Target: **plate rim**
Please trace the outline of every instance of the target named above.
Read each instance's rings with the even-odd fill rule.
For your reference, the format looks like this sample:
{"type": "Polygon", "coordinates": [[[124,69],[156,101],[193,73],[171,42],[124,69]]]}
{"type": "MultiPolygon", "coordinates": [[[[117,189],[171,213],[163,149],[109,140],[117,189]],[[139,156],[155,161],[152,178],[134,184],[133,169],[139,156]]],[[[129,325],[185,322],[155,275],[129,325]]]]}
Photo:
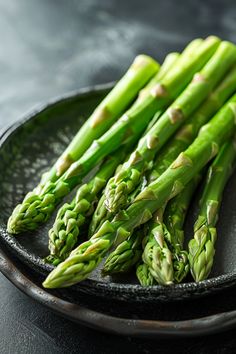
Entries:
{"type": "MultiPolygon", "coordinates": [[[[217,290],[219,291],[236,284],[236,272],[231,272],[207,279],[198,283],[193,282],[178,284],[174,284],[168,287],[158,285],[143,287],[138,284],[123,284],[112,282],[110,282],[108,288],[107,283],[90,279],[83,280],[83,288],[87,287],[97,289],[95,288],[103,289],[110,293],[119,292],[126,296],[130,294],[130,292],[138,292],[143,296],[148,293],[152,293],[154,295],[164,295],[170,299],[177,298],[180,294],[184,297],[184,292],[189,293],[193,293],[193,296],[198,293],[201,295],[205,292],[209,292],[213,290],[217,290]]],[[[75,90],[69,92],[55,97],[42,104],[38,104],[27,113],[22,115],[22,117],[15,122],[11,124],[5,129],[0,131],[0,149],[11,135],[19,128],[28,122],[37,118],[37,115],[52,106],[61,102],[94,93],[99,93],[103,91],[111,89],[114,85],[114,81],[109,83],[89,86],[75,90]]],[[[11,247],[15,254],[21,254],[20,260],[27,264],[26,250],[22,247],[18,246],[18,240],[14,244],[14,248],[4,237],[3,240],[7,245],[11,247]]],[[[50,265],[43,264],[41,257],[35,256],[33,258],[45,273],[50,271],[50,265]]]]}
{"type": "Polygon", "coordinates": [[[164,337],[196,337],[202,335],[207,335],[225,331],[230,329],[236,325],[236,310],[225,312],[203,317],[185,320],[175,321],[149,320],[125,318],[112,315],[108,315],[103,313],[62,299],[54,295],[52,291],[50,292],[39,286],[22,272],[19,269],[3,249],[0,248],[0,271],[9,281],[25,294],[53,311],[59,315],[87,327],[112,334],[125,336],[140,337],[151,337],[155,336],[164,337]]]}

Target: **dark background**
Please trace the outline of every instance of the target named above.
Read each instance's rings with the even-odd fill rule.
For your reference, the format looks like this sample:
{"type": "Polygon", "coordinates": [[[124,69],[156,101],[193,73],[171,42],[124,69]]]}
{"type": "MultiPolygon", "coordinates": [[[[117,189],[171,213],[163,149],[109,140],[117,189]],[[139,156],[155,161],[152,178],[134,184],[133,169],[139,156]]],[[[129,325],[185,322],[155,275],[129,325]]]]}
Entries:
{"type": "MultiPolygon", "coordinates": [[[[225,1],[195,0],[162,0],[145,1],[133,0],[118,1],[110,0],[0,0],[0,130],[17,120],[34,106],[60,94],[92,84],[108,82],[119,78],[137,53],[144,52],[162,60],[167,52],[180,49],[193,38],[214,34],[236,42],[236,7],[235,0],[225,1]]],[[[74,324],[60,318],[22,294],[0,274],[0,354],[33,353],[87,353],[170,353],[236,353],[235,330],[215,336],[174,341],[122,338],[96,332],[74,324]]]]}

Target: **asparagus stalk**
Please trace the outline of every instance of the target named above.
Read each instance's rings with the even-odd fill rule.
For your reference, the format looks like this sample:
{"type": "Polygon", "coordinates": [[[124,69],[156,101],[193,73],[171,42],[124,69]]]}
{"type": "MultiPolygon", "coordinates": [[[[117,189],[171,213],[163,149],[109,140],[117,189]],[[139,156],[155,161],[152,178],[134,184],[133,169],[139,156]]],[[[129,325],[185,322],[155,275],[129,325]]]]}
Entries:
{"type": "MultiPolygon", "coordinates": [[[[170,69],[174,67],[177,64],[180,57],[180,53],[174,52],[167,55],[162,65],[161,64],[160,70],[148,83],[142,90],[140,90],[138,97],[136,101],[137,104],[143,101],[145,99],[144,98],[148,97],[150,90],[161,80],[167,75],[170,69]]],[[[186,48],[187,52],[187,54],[185,51],[185,58],[191,54],[193,50],[195,50],[199,47],[202,42],[201,38],[196,40],[192,41],[188,47],[186,48]],[[191,53],[188,52],[191,50],[191,53]]]]}
{"type": "Polygon", "coordinates": [[[129,239],[125,240],[120,244],[116,248],[107,258],[103,268],[103,273],[106,275],[110,275],[118,273],[125,273],[130,271],[136,263],[140,260],[142,253],[142,248],[143,230],[141,230],[136,233],[132,235],[129,239]]]}
{"type": "Polygon", "coordinates": [[[216,52],[200,72],[194,76],[193,80],[183,92],[160,118],[147,134],[139,142],[138,146],[113,179],[113,183],[109,183],[105,191],[106,199],[105,204],[107,209],[111,212],[115,213],[127,206],[127,197],[136,187],[139,183],[142,176],[149,167],[149,162],[152,161],[156,154],[173,134],[204,100],[210,93],[213,88],[225,74],[231,66],[235,63],[236,57],[236,48],[231,42],[222,42],[216,52]]]}
{"type": "Polygon", "coordinates": [[[163,221],[163,214],[165,209],[165,205],[155,213],[152,222],[148,235],[148,239],[144,249],[142,257],[143,261],[148,267],[148,269],[153,278],[157,281],[158,284],[165,285],[171,285],[174,281],[174,270],[173,265],[172,254],[169,246],[170,240],[170,234],[163,221]]]}
{"type": "Polygon", "coordinates": [[[112,245],[118,244],[129,237],[134,229],[145,223],[151,219],[153,214],[170,200],[183,190],[187,184],[217,153],[221,145],[234,133],[236,126],[236,94],[227,103],[201,130],[198,136],[190,146],[183,152],[178,157],[166,171],[154,182],[150,184],[139,194],[131,205],[125,210],[119,213],[111,222],[107,220],[93,237],[76,248],[67,259],[51,272],[43,284],[47,288],[67,287],[87,278],[90,273],[95,269],[112,245]]]}
{"type": "Polygon", "coordinates": [[[215,251],[215,244],[217,235],[216,226],[223,193],[225,186],[231,174],[236,158],[236,151],[235,138],[234,141],[227,142],[221,149],[219,153],[209,169],[203,194],[200,204],[200,209],[198,217],[194,225],[194,238],[189,243],[189,258],[192,275],[195,281],[199,282],[207,278],[212,268],[215,251]]]}
{"type": "Polygon", "coordinates": [[[85,223],[87,218],[92,214],[100,192],[106,184],[108,179],[113,173],[119,164],[124,158],[127,150],[123,148],[115,153],[113,156],[109,156],[93,178],[88,182],[79,187],[75,197],[70,203],[65,203],[59,210],[53,226],[49,232],[49,245],[50,255],[47,259],[47,261],[56,265],[67,257],[76,244],[80,230],[80,227],[85,223]]]}
{"type": "Polygon", "coordinates": [[[41,183],[41,188],[49,181],[54,182],[68,169],[71,164],[79,159],[88,148],[94,140],[98,138],[106,132],[129,105],[137,95],[140,89],[158,72],[160,67],[158,63],[150,57],[146,55],[138,55],[128,70],[122,78],[102,101],[85,123],[80,129],[62,155],[58,159],[50,171],[43,176],[41,183]]]}
{"type": "Polygon", "coordinates": [[[148,266],[144,263],[142,263],[138,265],[136,269],[136,275],[139,281],[142,286],[152,286],[156,284],[156,282],[150,271],[148,266]]]}
{"type": "MultiPolygon", "coordinates": [[[[106,220],[110,220],[114,217],[115,213],[108,211],[105,205],[106,195],[105,197],[104,191],[93,214],[91,222],[89,226],[89,236],[91,237],[99,228],[103,223],[106,220]]],[[[128,196],[129,200],[128,204],[130,204],[141,191],[147,184],[147,179],[144,175],[142,181],[139,185],[132,193],[128,196]]],[[[113,180],[113,176],[108,182],[109,183],[113,180]]]]}
{"type": "Polygon", "coordinates": [[[106,208],[104,204],[105,200],[105,196],[104,193],[103,193],[99,200],[96,208],[92,216],[92,219],[89,226],[89,237],[91,237],[96,231],[99,227],[104,221],[109,219],[112,218],[112,214],[109,213],[106,208]]]}
{"type": "MultiPolygon", "coordinates": [[[[193,59],[196,54],[196,51],[201,47],[199,46],[203,43],[203,39],[197,38],[189,43],[183,51],[181,55],[178,53],[174,52],[167,55],[162,65],[161,66],[160,70],[149,82],[140,92],[136,101],[136,104],[140,102],[149,95],[151,89],[155,87],[159,82],[161,80],[169,73],[169,71],[176,67],[176,71],[180,70],[179,67],[180,64],[180,68],[184,65],[190,60],[193,59]]],[[[211,37],[208,38],[211,40],[211,37]]]]}
{"type": "MultiPolygon", "coordinates": [[[[153,116],[155,112],[167,106],[172,99],[177,96],[191,79],[192,75],[204,65],[214,52],[219,44],[219,39],[215,37],[211,37],[201,45],[199,50],[194,57],[186,62],[181,62],[178,68],[173,69],[173,73],[169,72],[167,76],[151,90],[149,96],[143,101],[126,112],[103,136],[96,140],[81,158],[76,162],[74,162],[61,178],[56,183],[48,182],[39,194],[32,192],[27,195],[21,204],[16,207],[8,222],[8,231],[11,233],[18,233],[27,230],[33,230],[41,223],[46,222],[61,199],[70,192],[93,167],[106,156],[114,151],[123,144],[128,143],[134,136],[138,139],[145,127],[153,116]]],[[[225,60],[225,64],[220,67],[225,67],[230,60],[225,60]]]]}
{"type": "Polygon", "coordinates": [[[184,232],[183,228],[186,216],[187,211],[189,207],[193,194],[200,180],[200,175],[196,175],[187,185],[181,193],[180,193],[168,203],[165,212],[164,217],[164,221],[167,228],[169,232],[170,238],[169,243],[169,247],[172,253],[173,264],[174,274],[174,278],[175,282],[180,283],[187,275],[189,271],[189,267],[188,254],[183,248],[184,236],[184,232]]]}

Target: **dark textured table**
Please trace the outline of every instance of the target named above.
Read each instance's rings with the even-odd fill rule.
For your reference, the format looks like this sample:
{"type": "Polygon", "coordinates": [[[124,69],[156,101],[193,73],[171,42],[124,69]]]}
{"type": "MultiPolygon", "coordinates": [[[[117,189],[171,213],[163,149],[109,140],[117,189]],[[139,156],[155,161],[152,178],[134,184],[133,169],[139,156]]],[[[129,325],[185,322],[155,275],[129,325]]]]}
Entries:
{"type": "MultiPolygon", "coordinates": [[[[18,119],[35,105],[68,91],[92,84],[112,81],[119,77],[137,53],[144,52],[152,55],[161,60],[167,52],[180,49],[194,37],[215,34],[236,42],[236,1],[193,0],[179,1],[158,0],[148,1],[128,0],[124,1],[104,0],[39,0],[0,0],[0,130],[18,119]]],[[[235,330],[221,335],[191,339],[171,340],[156,340],[121,338],[93,331],[60,318],[21,293],[0,274],[0,354],[37,353],[103,353],[176,353],[236,353],[235,330]]]]}

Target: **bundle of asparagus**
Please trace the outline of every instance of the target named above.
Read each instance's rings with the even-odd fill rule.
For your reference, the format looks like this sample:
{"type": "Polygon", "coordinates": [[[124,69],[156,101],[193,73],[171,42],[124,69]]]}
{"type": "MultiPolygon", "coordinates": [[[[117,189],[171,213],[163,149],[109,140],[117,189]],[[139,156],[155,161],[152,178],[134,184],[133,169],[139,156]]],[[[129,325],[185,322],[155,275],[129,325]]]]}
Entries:
{"type": "MultiPolygon", "coordinates": [[[[108,179],[112,175],[118,164],[124,160],[125,154],[136,139],[135,135],[130,143],[118,152],[116,153],[117,157],[109,159],[114,161],[107,162],[104,167],[103,165],[101,168],[93,179],[87,184],[80,186],[75,197],[72,202],[63,205],[58,212],[53,227],[49,232],[49,249],[52,255],[46,259],[51,263],[56,264],[61,260],[65,259],[76,243],[79,232],[79,228],[84,224],[86,215],[91,214],[91,203],[95,206],[95,201],[96,197],[106,184],[108,179]],[[81,208],[81,203],[83,203],[83,208],[81,208]]],[[[179,55],[176,53],[170,53],[167,57],[159,71],[143,90],[141,90],[137,99],[134,105],[142,102],[147,95],[150,87],[151,87],[159,80],[165,76],[168,71],[177,59],[179,55]]],[[[156,114],[153,119],[156,120],[156,114]]]]}
{"type": "Polygon", "coordinates": [[[172,135],[194,111],[203,101],[226,72],[224,68],[220,65],[222,59],[228,61],[232,64],[234,55],[234,48],[226,42],[222,42],[215,54],[203,68],[200,72],[195,75],[192,81],[183,92],[163,114],[157,122],[143,138],[139,142],[137,147],[123,167],[115,177],[113,185],[108,184],[108,189],[106,192],[106,199],[105,203],[109,211],[116,212],[127,206],[127,197],[135,188],[138,184],[142,175],[148,167],[148,162],[153,160],[155,155],[172,135]]]}
{"type": "MultiPolygon", "coordinates": [[[[81,158],[74,162],[56,182],[50,180],[41,187],[28,194],[23,201],[23,203],[18,205],[9,219],[8,226],[8,231],[12,233],[18,233],[27,230],[33,230],[40,224],[47,221],[57,205],[74,187],[80,183],[83,177],[101,160],[121,146],[126,144],[135,137],[138,139],[148,123],[156,112],[168,106],[172,99],[178,96],[181,91],[192,78],[194,73],[205,64],[218,47],[220,42],[218,38],[214,37],[209,37],[200,47],[197,53],[186,61],[182,61],[175,67],[149,91],[149,93],[143,100],[132,107],[108,130],[88,148],[81,158]]],[[[227,53],[233,59],[234,46],[228,43],[229,47],[227,53]]],[[[225,66],[220,64],[220,68],[226,68],[230,65],[227,54],[225,66]]],[[[151,65],[157,67],[158,65],[153,63],[153,59],[149,59],[151,65]]]]}
{"type": "Polygon", "coordinates": [[[53,226],[49,233],[49,246],[50,254],[47,258],[55,267],[43,284],[46,288],[67,287],[85,279],[108,254],[102,271],[103,275],[128,272],[136,267],[136,275],[142,286],[149,286],[157,284],[168,285],[181,282],[190,273],[196,282],[206,279],[212,268],[216,238],[216,226],[222,194],[235,162],[236,154],[234,139],[236,120],[236,57],[236,48],[233,44],[212,36],[204,40],[196,39],[187,46],[182,53],[169,53],[161,67],[154,59],[144,55],[138,56],[125,75],[104,99],[79,131],[71,143],[54,165],[41,179],[39,184],[15,209],[8,222],[8,232],[15,234],[28,230],[33,230],[48,219],[59,202],[79,184],[75,197],[59,209],[53,226]],[[184,247],[184,224],[191,200],[205,167],[216,156],[210,167],[200,205],[199,215],[194,226],[194,237],[189,243],[188,251],[184,247]],[[86,223],[91,233],[83,244],[79,239],[80,229],[86,223]],[[87,183],[80,184],[84,178],[95,166],[99,167],[87,183]]]}

